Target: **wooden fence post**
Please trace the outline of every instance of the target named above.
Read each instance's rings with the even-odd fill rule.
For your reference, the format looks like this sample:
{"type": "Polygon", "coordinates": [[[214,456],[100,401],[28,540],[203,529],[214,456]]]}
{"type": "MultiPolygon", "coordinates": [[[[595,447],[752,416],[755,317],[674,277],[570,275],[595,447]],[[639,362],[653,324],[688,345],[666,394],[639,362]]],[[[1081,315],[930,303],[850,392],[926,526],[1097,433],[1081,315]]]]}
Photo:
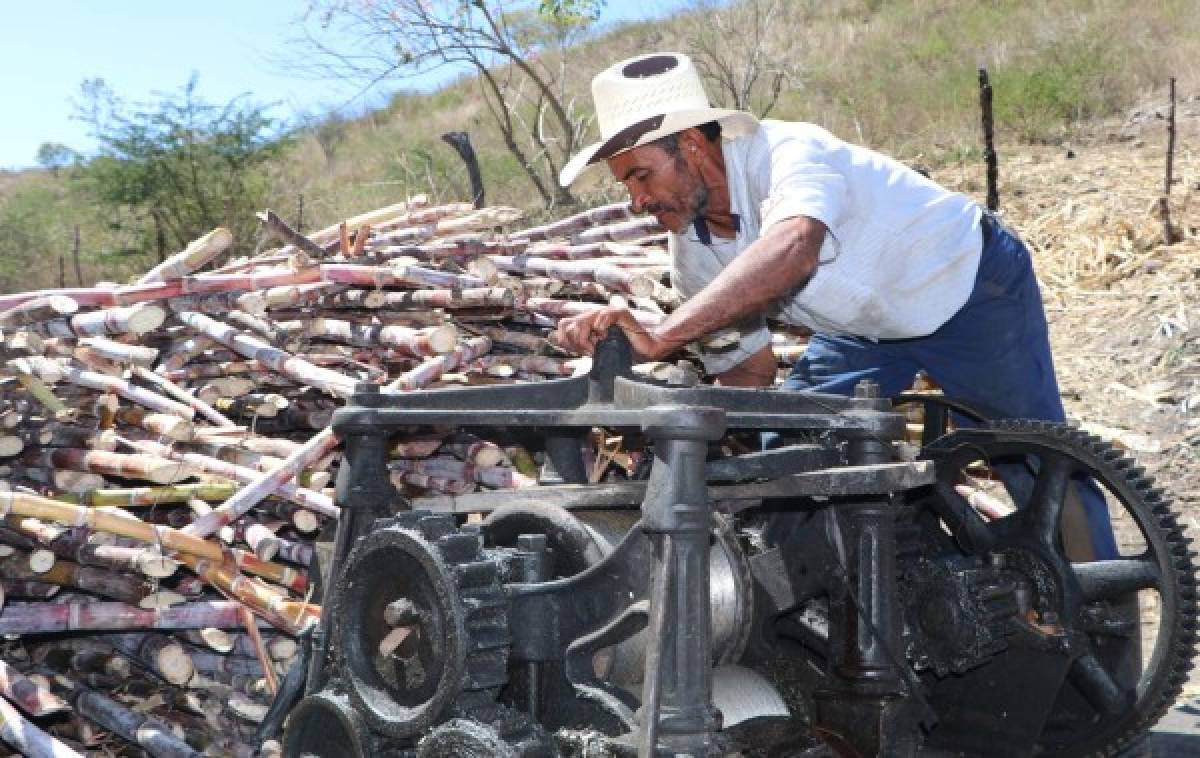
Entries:
{"type": "Polygon", "coordinates": [[[80,226],[77,224],[74,225],[72,254],[74,267],[77,279],[77,285],[83,288],[84,284],[82,273],[80,258],[80,249],[81,245],[80,226]]]}
{"type": "Polygon", "coordinates": [[[441,139],[456,150],[466,165],[472,190],[472,201],[476,208],[482,208],[484,204],[484,188],[480,169],[477,157],[467,133],[461,132],[448,132],[442,135],[441,139]]]}
{"type": "Polygon", "coordinates": [[[980,66],[978,70],[980,91],[980,102],[982,114],[982,124],[984,140],[984,157],[987,168],[986,182],[987,188],[986,207],[991,211],[996,211],[999,205],[998,194],[998,169],[997,156],[994,145],[992,100],[993,92],[986,68],[980,66]]]}
{"type": "Polygon", "coordinates": [[[1163,223],[1163,230],[1164,244],[1171,245],[1180,240],[1180,236],[1174,228],[1171,222],[1170,211],[1170,196],[1173,179],[1173,155],[1175,146],[1176,132],[1175,116],[1176,110],[1175,77],[1171,77],[1169,81],[1169,100],[1167,122],[1168,137],[1165,168],[1164,191],[1159,200],[1160,215],[1163,223]]]}

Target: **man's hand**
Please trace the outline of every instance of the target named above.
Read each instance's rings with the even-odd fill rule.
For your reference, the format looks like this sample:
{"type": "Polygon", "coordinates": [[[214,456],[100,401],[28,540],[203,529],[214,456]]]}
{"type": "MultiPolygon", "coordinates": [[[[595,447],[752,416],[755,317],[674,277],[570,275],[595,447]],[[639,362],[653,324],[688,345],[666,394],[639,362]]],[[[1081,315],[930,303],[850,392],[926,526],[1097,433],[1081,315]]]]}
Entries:
{"type": "Polygon", "coordinates": [[[597,343],[606,336],[609,326],[619,326],[629,340],[634,351],[642,360],[659,360],[681,346],[669,342],[638,322],[628,308],[620,306],[607,306],[588,313],[561,319],[551,340],[564,349],[582,355],[591,355],[597,343]]]}

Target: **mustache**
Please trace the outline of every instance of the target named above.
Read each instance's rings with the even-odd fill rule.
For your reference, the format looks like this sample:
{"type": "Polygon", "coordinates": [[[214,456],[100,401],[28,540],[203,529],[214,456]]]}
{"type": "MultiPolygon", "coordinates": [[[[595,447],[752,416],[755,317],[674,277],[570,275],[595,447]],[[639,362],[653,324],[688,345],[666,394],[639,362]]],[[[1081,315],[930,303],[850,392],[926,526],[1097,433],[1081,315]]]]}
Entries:
{"type": "Polygon", "coordinates": [[[645,204],[642,209],[645,213],[657,216],[667,212],[673,213],[677,215],[695,217],[704,215],[709,205],[709,194],[706,187],[698,188],[693,196],[680,203],[669,203],[657,202],[645,204]]]}

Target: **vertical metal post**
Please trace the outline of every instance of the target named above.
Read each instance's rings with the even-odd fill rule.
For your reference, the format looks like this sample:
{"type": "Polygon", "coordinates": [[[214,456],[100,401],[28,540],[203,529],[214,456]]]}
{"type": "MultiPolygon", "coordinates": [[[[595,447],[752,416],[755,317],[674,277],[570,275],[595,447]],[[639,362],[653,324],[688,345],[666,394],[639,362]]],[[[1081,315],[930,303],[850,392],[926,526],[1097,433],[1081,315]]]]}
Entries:
{"type": "Polygon", "coordinates": [[[919,745],[919,704],[908,691],[897,658],[901,653],[901,610],[896,594],[895,541],[894,513],[886,500],[839,506],[839,530],[848,576],[846,590],[840,598],[831,598],[830,634],[836,649],[831,685],[813,694],[816,702],[815,728],[840,756],[913,758],[919,745]]]}
{"type": "Polygon", "coordinates": [[[676,406],[649,408],[643,428],[655,442],[655,459],[642,509],[642,528],[655,540],[655,586],[652,596],[649,627],[657,633],[651,641],[644,681],[642,719],[642,755],[687,755],[699,758],[717,754],[715,735],[719,725],[717,713],[711,702],[712,666],[709,553],[712,512],[707,496],[704,468],[708,440],[720,438],[725,428],[723,409],[676,406]]]}
{"type": "MultiPolygon", "coordinates": [[[[546,534],[520,534],[517,540],[517,551],[514,563],[514,574],[518,580],[524,583],[535,583],[547,581],[551,575],[550,556],[546,534]]],[[[535,721],[541,721],[541,692],[542,662],[529,660],[526,664],[527,692],[527,710],[531,719],[535,721]]]]}
{"type": "Polygon", "coordinates": [[[847,579],[855,596],[845,603],[846,618],[844,658],[836,664],[836,673],[859,691],[877,694],[900,693],[904,689],[892,656],[899,653],[901,625],[900,606],[894,592],[896,583],[894,511],[886,500],[847,505],[840,509],[843,536],[850,575],[847,579]]]}
{"type": "MultiPolygon", "coordinates": [[[[835,643],[834,685],[816,694],[816,727],[840,755],[905,757],[915,755],[917,736],[916,707],[908,695],[902,673],[898,668],[901,654],[902,610],[897,595],[895,510],[885,497],[834,506],[835,547],[846,584],[843,593],[831,596],[830,636],[835,643]]],[[[848,464],[871,465],[891,461],[891,440],[864,433],[847,441],[848,464]]],[[[879,385],[869,379],[855,386],[855,397],[865,399],[879,397],[879,385]]]]}
{"type": "MultiPolygon", "coordinates": [[[[389,439],[378,427],[363,428],[344,431],[344,459],[336,485],[336,500],[341,508],[334,552],[335,565],[340,565],[357,538],[364,535],[375,519],[390,517],[399,510],[408,509],[407,503],[392,484],[387,464],[387,451],[389,439]]],[[[357,393],[378,394],[380,387],[374,384],[362,383],[356,389],[357,393]]]]}
{"type": "MultiPolygon", "coordinates": [[[[866,465],[882,463],[886,463],[892,460],[891,440],[884,439],[875,434],[865,433],[854,436],[848,440],[847,451],[848,462],[853,465],[866,465]]],[[[876,381],[869,379],[859,380],[854,389],[854,398],[859,399],[880,399],[880,386],[876,381]]]]}

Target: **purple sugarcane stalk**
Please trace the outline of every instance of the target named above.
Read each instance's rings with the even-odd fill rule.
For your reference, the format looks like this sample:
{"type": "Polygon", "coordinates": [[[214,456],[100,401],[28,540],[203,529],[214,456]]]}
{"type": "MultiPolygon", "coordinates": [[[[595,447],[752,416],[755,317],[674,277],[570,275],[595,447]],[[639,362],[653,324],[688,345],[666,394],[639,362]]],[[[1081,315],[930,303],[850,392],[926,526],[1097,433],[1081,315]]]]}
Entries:
{"type": "Polygon", "coordinates": [[[70,709],[68,703],[52,693],[41,689],[15,668],[0,659],[0,693],[30,716],[39,717],[70,709]]]}
{"type": "Polygon", "coordinates": [[[7,605],[0,613],[0,634],[37,634],[70,631],[112,631],[158,629],[244,628],[239,603],[234,601],[201,601],[176,605],[162,609],[143,609],[121,602],[103,602],[68,604],[7,605]]]}
{"type": "Polygon", "coordinates": [[[80,754],[44,731],[25,718],[8,701],[0,699],[0,738],[29,758],[83,758],[80,754]]]}

